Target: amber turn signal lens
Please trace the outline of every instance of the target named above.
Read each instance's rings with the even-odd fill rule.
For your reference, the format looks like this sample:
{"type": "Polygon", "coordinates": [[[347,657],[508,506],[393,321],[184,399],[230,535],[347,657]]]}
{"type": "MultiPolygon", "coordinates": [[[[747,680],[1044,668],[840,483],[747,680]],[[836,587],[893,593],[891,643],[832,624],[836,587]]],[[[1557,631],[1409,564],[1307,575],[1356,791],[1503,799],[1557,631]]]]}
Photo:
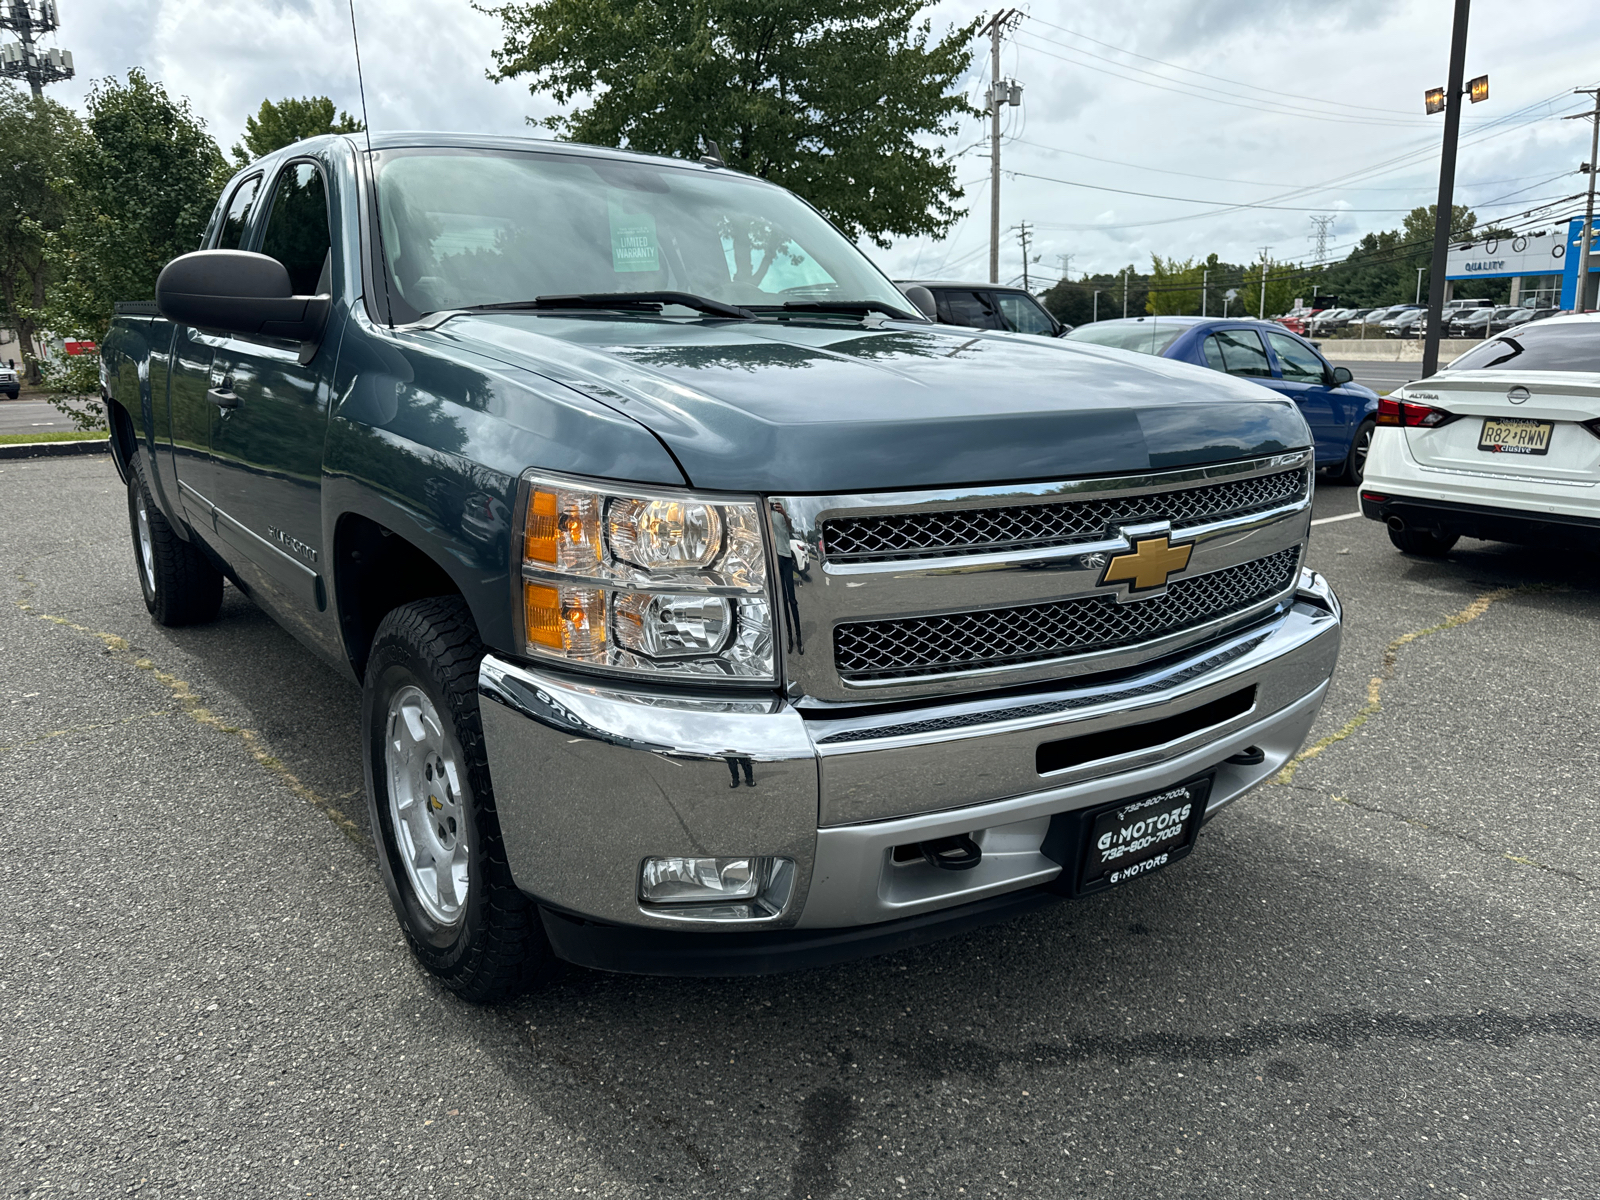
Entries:
{"type": "MultiPolygon", "coordinates": [[[[526,634],[528,642],[560,651],[564,649],[559,591],[555,588],[529,583],[525,585],[525,612],[526,634]]],[[[533,538],[529,533],[530,555],[533,538]]]]}
{"type": "Polygon", "coordinates": [[[559,512],[558,499],[555,493],[535,489],[530,496],[527,513],[525,544],[525,557],[531,561],[552,565],[557,562],[557,539],[559,527],[559,512]]]}

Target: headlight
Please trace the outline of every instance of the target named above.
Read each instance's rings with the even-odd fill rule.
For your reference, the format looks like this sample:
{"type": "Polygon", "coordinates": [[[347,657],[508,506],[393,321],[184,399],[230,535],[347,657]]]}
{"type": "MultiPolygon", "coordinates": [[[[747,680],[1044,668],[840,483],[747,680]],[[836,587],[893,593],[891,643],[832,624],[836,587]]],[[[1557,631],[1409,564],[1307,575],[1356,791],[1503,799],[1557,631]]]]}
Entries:
{"type": "Polygon", "coordinates": [[[516,574],[522,641],[528,654],[633,674],[716,676],[745,680],[774,680],[774,653],[767,566],[758,504],[691,495],[612,490],[531,473],[524,476],[520,506],[520,560],[516,574]]]}

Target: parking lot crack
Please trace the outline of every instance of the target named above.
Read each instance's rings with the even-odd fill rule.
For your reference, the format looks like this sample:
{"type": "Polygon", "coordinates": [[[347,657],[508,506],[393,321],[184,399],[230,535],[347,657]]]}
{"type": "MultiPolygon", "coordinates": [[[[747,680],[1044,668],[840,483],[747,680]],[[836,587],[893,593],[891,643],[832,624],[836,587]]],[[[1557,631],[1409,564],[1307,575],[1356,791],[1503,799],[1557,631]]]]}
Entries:
{"type": "MultiPolygon", "coordinates": [[[[94,629],[62,617],[40,612],[24,599],[15,602],[18,609],[35,619],[97,639],[101,642],[105,653],[115,661],[139,671],[147,672],[168,691],[178,711],[200,725],[237,739],[251,758],[299,798],[315,807],[354,844],[370,854],[373,847],[357,825],[342,809],[305,784],[287,768],[279,758],[270,753],[260,737],[252,730],[225,722],[206,707],[188,682],[158,668],[150,658],[136,654],[127,641],[118,635],[94,629]]],[[[26,584],[30,583],[20,571],[17,576],[26,584]]]]}
{"type": "Polygon", "coordinates": [[[1492,857],[1506,860],[1512,863],[1570,880],[1589,890],[1594,890],[1591,881],[1578,873],[1552,866],[1531,858],[1488,845],[1462,832],[1425,821],[1417,817],[1340,795],[1330,795],[1332,801],[1375,815],[1379,815],[1403,822],[1416,828],[1454,840],[1492,857]]]}
{"type": "Polygon", "coordinates": [[[155,717],[170,716],[171,709],[156,709],[124,716],[118,720],[66,727],[7,745],[0,745],[0,756],[17,750],[59,739],[118,727],[155,717]]]}
{"type": "Polygon", "coordinates": [[[1393,677],[1401,649],[1420,639],[1455,629],[1479,619],[1496,603],[1512,596],[1551,590],[1548,584],[1531,584],[1515,587],[1497,588],[1481,594],[1462,610],[1433,625],[1403,634],[1389,642],[1383,652],[1378,673],[1369,679],[1365,703],[1342,727],[1299,752],[1281,769],[1272,782],[1279,785],[1289,785],[1302,764],[1321,755],[1328,748],[1348,738],[1382,710],[1382,686],[1393,677]]]}

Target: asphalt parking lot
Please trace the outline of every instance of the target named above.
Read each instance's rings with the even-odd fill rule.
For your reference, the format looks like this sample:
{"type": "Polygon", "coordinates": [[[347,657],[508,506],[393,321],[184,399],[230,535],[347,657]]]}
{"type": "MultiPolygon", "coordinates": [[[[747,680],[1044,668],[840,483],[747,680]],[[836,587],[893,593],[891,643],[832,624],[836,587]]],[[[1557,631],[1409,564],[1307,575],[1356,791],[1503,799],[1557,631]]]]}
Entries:
{"type": "Polygon", "coordinates": [[[846,966],[758,980],[660,980],[561,970],[544,991],[500,1009],[469,1008],[433,984],[405,952],[367,843],[356,735],[358,694],[231,588],[215,625],[169,632],[148,621],[132,570],[124,494],[109,459],[0,463],[1,656],[0,763],[11,797],[1,872],[9,913],[0,936],[6,1196],[936,1196],[1211,1197],[1404,1196],[1594,1198],[1600,1173],[1600,919],[1599,562],[1472,541],[1440,563],[1401,558],[1340,486],[1319,489],[1311,559],[1338,587],[1348,619],[1342,664],[1304,760],[1207,826],[1191,858],[1136,885],[933,946],[846,966]]]}

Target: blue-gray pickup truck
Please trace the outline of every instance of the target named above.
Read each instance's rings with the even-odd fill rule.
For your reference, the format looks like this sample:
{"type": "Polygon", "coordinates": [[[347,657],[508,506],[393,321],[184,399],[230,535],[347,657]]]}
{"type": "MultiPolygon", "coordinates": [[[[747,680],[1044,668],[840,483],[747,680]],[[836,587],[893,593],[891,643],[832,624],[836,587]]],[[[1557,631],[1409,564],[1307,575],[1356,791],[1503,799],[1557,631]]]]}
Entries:
{"type": "Polygon", "coordinates": [[[165,267],[152,302],[124,304],[102,344],[103,385],[146,606],[166,626],[215,618],[226,578],[360,686],[370,829],[404,935],[425,966],[466,997],[491,1001],[539,979],[554,957],[598,968],[668,974],[764,972],[893,949],[1136,880],[1189,854],[1207,820],[1283,766],[1305,739],[1336,663],[1341,616],[1331,589],[1305,566],[1313,472],[1310,432],[1290,402],[1212,371],[1103,348],[932,322],[823,217],[794,194],[721,165],[524,139],[400,134],[309,139],[249,165],[225,188],[201,247],[165,267]]]}

